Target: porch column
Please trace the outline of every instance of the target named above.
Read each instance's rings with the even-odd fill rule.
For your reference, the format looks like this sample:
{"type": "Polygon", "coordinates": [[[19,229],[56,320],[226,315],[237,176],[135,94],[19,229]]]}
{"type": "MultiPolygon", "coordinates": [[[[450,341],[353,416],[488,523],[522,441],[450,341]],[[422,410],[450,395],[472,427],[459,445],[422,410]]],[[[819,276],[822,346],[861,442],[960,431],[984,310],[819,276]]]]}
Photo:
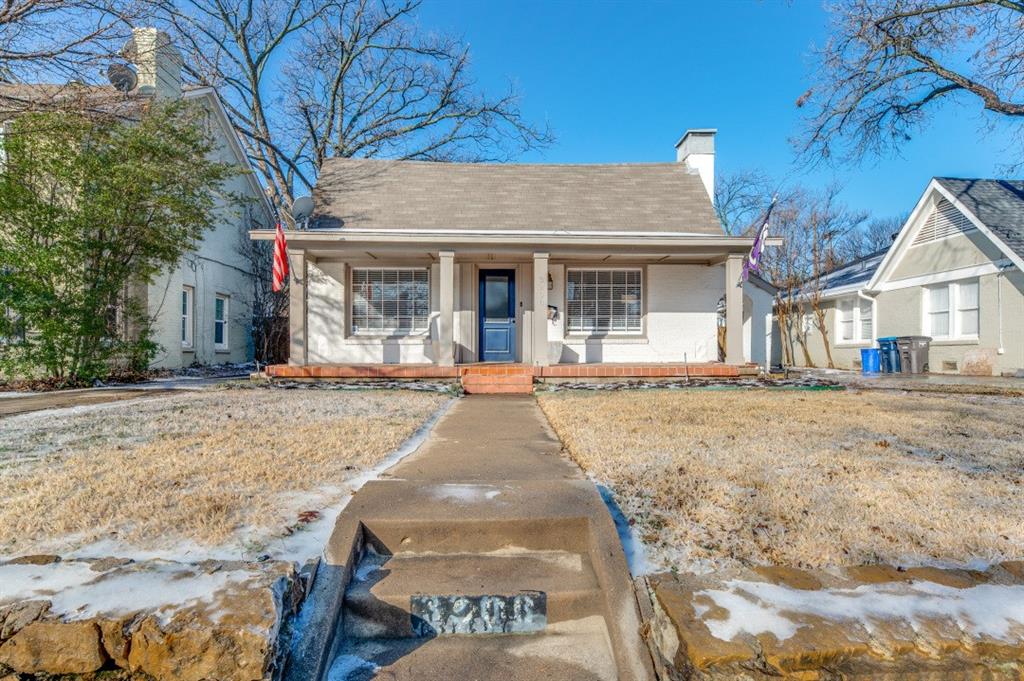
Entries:
{"type": "Polygon", "coordinates": [[[307,278],[306,255],[304,251],[288,249],[290,277],[289,282],[289,326],[290,336],[289,365],[306,365],[308,361],[307,322],[307,295],[306,286],[307,278]]]}
{"type": "Polygon", "coordinates": [[[725,270],[726,306],[726,333],[725,346],[726,354],[725,361],[729,364],[741,364],[745,362],[743,351],[743,288],[740,280],[744,256],[740,254],[731,254],[727,257],[725,270]]]}
{"type": "Polygon", "coordinates": [[[534,253],[533,272],[533,313],[532,317],[533,353],[533,365],[538,366],[545,366],[549,365],[548,356],[548,325],[547,321],[548,301],[548,271],[549,253],[534,253]]]}
{"type": "Polygon", "coordinates": [[[436,360],[439,365],[450,366],[454,364],[454,251],[439,251],[439,311],[437,349],[436,360]]]}

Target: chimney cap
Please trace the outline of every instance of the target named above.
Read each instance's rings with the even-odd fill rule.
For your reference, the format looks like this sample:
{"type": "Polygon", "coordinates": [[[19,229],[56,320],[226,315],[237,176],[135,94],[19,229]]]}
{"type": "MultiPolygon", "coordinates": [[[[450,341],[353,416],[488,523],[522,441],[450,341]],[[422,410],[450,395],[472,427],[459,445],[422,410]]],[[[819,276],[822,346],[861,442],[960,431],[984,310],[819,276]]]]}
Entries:
{"type": "Polygon", "coordinates": [[[687,130],[674,146],[678,150],[686,141],[690,136],[698,137],[714,137],[718,132],[717,128],[692,128],[687,130]]]}

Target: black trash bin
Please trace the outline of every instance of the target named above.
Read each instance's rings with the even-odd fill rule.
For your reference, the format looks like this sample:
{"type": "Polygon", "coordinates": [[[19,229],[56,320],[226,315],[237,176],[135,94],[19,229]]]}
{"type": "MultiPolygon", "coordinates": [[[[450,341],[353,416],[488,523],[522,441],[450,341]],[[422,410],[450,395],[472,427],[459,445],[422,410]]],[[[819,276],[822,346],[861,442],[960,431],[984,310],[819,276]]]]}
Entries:
{"type": "Polygon", "coordinates": [[[897,346],[899,351],[900,373],[920,374],[929,372],[929,353],[931,337],[922,336],[903,336],[897,338],[897,346]]]}

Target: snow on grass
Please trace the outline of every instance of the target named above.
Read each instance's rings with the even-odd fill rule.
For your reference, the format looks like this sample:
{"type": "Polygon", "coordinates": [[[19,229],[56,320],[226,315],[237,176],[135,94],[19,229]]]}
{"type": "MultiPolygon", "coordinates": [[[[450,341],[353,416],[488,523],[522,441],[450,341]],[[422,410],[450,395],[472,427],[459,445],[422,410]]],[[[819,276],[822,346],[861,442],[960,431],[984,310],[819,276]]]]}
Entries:
{"type": "Polygon", "coordinates": [[[89,408],[36,413],[4,419],[0,437],[0,555],[46,552],[134,557],[254,557],[266,552],[279,557],[307,558],[317,554],[337,515],[352,492],[406,452],[398,448],[451,398],[435,393],[403,391],[364,391],[360,392],[219,390],[89,408]]]}
{"type": "Polygon", "coordinates": [[[902,582],[862,585],[855,588],[807,590],[769,583],[733,580],[725,583],[723,589],[710,589],[694,593],[695,612],[717,639],[732,640],[743,633],[752,635],[771,634],[781,641],[792,637],[802,625],[799,617],[808,615],[844,625],[858,624],[870,633],[878,622],[894,622],[908,625],[915,631],[919,631],[925,621],[951,621],[970,638],[987,637],[1003,640],[1019,640],[1024,638],[1024,585],[983,584],[967,588],[956,588],[927,581],[918,581],[910,584],[902,582]],[[712,604],[728,612],[724,619],[703,617],[713,608],[712,604]]]}
{"type": "Polygon", "coordinates": [[[18,601],[43,598],[51,602],[49,612],[69,621],[90,619],[102,615],[119,615],[142,611],[155,611],[163,621],[179,610],[196,604],[209,602],[215,594],[253,578],[258,572],[243,569],[206,571],[195,566],[165,562],[149,562],[141,569],[115,570],[109,573],[96,572],[85,562],[60,562],[46,565],[0,565],[0,604],[18,601]]]}
{"type": "Polygon", "coordinates": [[[611,392],[561,392],[539,396],[541,406],[573,459],[594,479],[607,485],[635,533],[646,545],[650,571],[673,569],[698,572],[739,565],[770,564],[815,568],[869,563],[977,565],[1024,557],[1024,505],[1019,502],[1024,475],[1024,399],[842,391],[704,390],[678,391],[652,390],[611,392]]]}

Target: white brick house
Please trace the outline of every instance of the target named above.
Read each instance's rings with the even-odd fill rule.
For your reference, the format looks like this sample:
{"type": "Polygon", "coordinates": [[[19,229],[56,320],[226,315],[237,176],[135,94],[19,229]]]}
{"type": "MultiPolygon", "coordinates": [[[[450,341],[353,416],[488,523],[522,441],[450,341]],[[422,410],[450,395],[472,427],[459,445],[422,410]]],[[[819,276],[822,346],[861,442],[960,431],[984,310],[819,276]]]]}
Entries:
{"type": "MultiPolygon", "coordinates": [[[[556,164],[474,164],[332,158],[323,167],[313,196],[315,209],[307,229],[288,231],[291,269],[291,364],[300,365],[517,363],[534,365],[627,363],[632,364],[701,363],[718,362],[718,308],[724,298],[727,321],[726,363],[745,364],[750,358],[750,342],[744,342],[744,287],[739,283],[742,260],[751,247],[751,238],[726,236],[713,210],[714,130],[691,130],[679,141],[675,163],[574,165],[556,164]]],[[[256,230],[252,238],[270,239],[274,233],[256,230]]],[[[747,314],[769,315],[771,306],[747,314]]]]}

